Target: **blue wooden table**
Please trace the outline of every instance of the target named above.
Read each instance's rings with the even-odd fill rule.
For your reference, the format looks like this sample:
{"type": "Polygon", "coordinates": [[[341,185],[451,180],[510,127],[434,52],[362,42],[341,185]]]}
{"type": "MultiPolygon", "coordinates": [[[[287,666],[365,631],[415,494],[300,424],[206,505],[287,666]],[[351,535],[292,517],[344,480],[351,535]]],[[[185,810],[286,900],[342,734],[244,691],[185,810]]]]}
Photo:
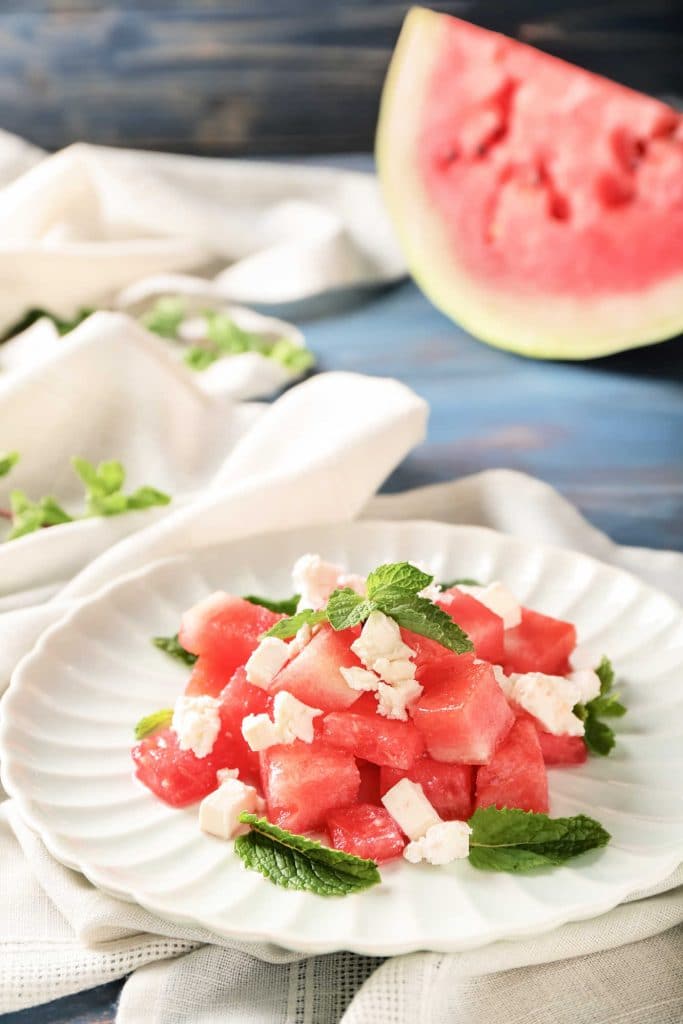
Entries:
{"type": "MultiPolygon", "coordinates": [[[[683,344],[678,341],[591,363],[575,365],[527,361],[476,342],[432,308],[411,283],[405,283],[340,314],[321,317],[304,325],[321,369],[351,369],[365,373],[399,377],[427,400],[431,407],[428,439],[390,477],[386,489],[396,490],[450,478],[489,467],[510,466],[544,478],[577,504],[591,521],[622,543],[683,549],[683,344]]],[[[120,982],[44,1006],[3,1017],[4,1024],[90,1024],[113,1020],[120,982]]]]}

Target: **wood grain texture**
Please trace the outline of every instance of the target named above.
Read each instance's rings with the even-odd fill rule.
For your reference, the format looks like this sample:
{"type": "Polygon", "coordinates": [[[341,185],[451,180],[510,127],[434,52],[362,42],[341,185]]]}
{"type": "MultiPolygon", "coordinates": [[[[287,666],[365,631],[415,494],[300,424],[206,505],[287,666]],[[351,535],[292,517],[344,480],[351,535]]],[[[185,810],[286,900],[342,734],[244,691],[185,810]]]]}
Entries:
{"type": "MultiPolygon", "coordinates": [[[[58,148],[75,140],[213,154],[368,151],[371,147],[381,86],[392,47],[409,3],[379,0],[127,0],[113,4],[95,0],[11,0],[0,5],[0,126],[24,135],[46,148],[58,148]]],[[[560,2],[553,0],[448,0],[431,5],[505,32],[648,92],[683,95],[681,0],[643,0],[560,2]]]]}

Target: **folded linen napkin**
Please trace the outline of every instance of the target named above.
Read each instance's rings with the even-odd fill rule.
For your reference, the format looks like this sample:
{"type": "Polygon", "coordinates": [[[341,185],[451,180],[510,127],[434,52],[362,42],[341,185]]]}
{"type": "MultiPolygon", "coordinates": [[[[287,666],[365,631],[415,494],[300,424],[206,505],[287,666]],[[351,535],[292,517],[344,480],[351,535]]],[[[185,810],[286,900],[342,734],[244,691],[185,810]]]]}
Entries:
{"type": "MultiPolygon", "coordinates": [[[[375,1024],[379,1021],[499,1024],[500,1020],[529,1020],[544,1024],[613,1024],[678,1024],[683,1014],[683,984],[679,970],[683,948],[683,869],[649,892],[592,921],[574,923],[530,939],[497,943],[463,955],[415,954],[383,961],[346,953],[306,958],[271,945],[228,942],[198,929],[170,925],[137,907],[104,895],[76,873],[56,864],[8,801],[0,812],[0,860],[4,894],[2,912],[3,955],[0,959],[0,1010],[26,1006],[132,973],[123,990],[118,1016],[119,1024],[174,1021],[180,1024],[210,1024],[219,1021],[307,1024],[375,1024]]],[[[491,471],[453,483],[370,500],[362,514],[392,518],[419,517],[483,525],[585,551],[641,574],[679,597],[683,555],[621,549],[587,524],[567,502],[546,485],[518,473],[491,471]]],[[[224,494],[223,511],[206,539],[181,512],[184,546],[216,542],[222,528],[225,539],[234,535],[233,492],[224,494]]],[[[144,557],[140,534],[134,537],[137,559],[144,557]]],[[[174,529],[169,535],[169,551],[175,550],[179,535],[174,529]]],[[[278,480],[272,480],[269,496],[278,495],[278,480]]],[[[368,496],[376,481],[363,481],[368,496]]],[[[238,509],[250,498],[237,496],[238,509]]],[[[98,574],[80,576],[98,583],[98,574]]]]}

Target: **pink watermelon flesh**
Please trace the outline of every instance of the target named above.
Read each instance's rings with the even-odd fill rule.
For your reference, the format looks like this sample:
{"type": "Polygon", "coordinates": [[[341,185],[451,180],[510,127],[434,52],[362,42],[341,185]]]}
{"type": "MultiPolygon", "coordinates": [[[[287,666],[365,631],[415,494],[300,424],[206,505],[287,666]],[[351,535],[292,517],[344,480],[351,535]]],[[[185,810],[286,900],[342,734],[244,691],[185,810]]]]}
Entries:
{"type": "Polygon", "coordinates": [[[360,692],[349,687],[339,670],[340,667],[358,667],[362,664],[349,648],[359,634],[359,627],[336,632],[326,623],[297,656],[280,671],[271,685],[272,694],[286,690],[308,705],[326,711],[344,710],[360,698],[360,692]]]}
{"type": "Polygon", "coordinates": [[[474,645],[477,657],[495,664],[502,664],[504,648],[504,627],[502,618],[493,612],[470,595],[463,593],[455,587],[445,592],[446,596],[437,602],[467,634],[474,645]]]}
{"type": "Polygon", "coordinates": [[[409,770],[403,771],[386,767],[381,768],[380,791],[383,795],[402,778],[406,777],[421,785],[425,794],[443,820],[467,820],[472,814],[474,770],[470,765],[444,763],[436,761],[426,755],[417,759],[409,770]]]}
{"type": "Polygon", "coordinates": [[[406,18],[384,90],[377,134],[377,162],[387,204],[415,277],[437,305],[483,340],[530,355],[558,358],[588,358],[674,336],[683,329],[683,118],[663,103],[508,38],[448,16],[414,7],[406,18]]]}
{"type": "Polygon", "coordinates": [[[327,830],[333,847],[359,857],[379,862],[384,862],[400,856],[405,844],[402,834],[396,823],[384,808],[365,803],[361,803],[355,806],[333,811],[327,816],[327,830]]]}
{"type": "Polygon", "coordinates": [[[489,763],[477,769],[475,802],[476,808],[489,806],[517,808],[527,811],[547,813],[549,805],[547,779],[543,756],[536,729],[530,721],[520,718],[515,723],[489,763]]]}
{"type": "Polygon", "coordinates": [[[334,809],[348,806],[356,802],[360,785],[360,774],[353,755],[316,739],[311,745],[300,740],[288,745],[273,746],[261,753],[261,777],[271,822],[296,833],[325,828],[327,814],[334,809]]]}
{"type": "Polygon", "coordinates": [[[370,762],[357,758],[357,765],[360,773],[361,781],[358,797],[359,803],[380,805],[380,767],[370,762]]]}
{"type": "Polygon", "coordinates": [[[538,729],[537,733],[543,756],[546,765],[559,765],[582,764],[586,762],[588,754],[585,741],[582,736],[554,735],[538,729]]]}
{"type": "Polygon", "coordinates": [[[230,680],[232,673],[230,669],[226,670],[226,665],[230,665],[230,659],[215,659],[208,655],[201,655],[194,664],[185,692],[188,695],[203,695],[218,696],[230,680]]]}
{"type": "Polygon", "coordinates": [[[473,655],[446,656],[420,669],[417,675],[425,690],[412,709],[413,721],[423,737],[428,753],[437,761],[470,764],[486,764],[491,758],[496,748],[512,725],[514,716],[494,676],[491,666],[482,662],[477,663],[473,655]]]}
{"type": "Polygon", "coordinates": [[[283,616],[251,603],[241,598],[223,594],[216,594],[199,603],[183,615],[179,632],[179,641],[185,649],[199,656],[207,655],[215,665],[220,666],[228,679],[237,668],[245,663],[257,645],[263,633],[283,616]]]}
{"type": "Polygon", "coordinates": [[[322,735],[327,742],[336,747],[350,751],[358,757],[375,764],[408,769],[424,750],[424,740],[413,723],[388,719],[377,713],[375,700],[371,697],[373,706],[366,711],[335,712],[325,716],[322,726],[322,735]]]}
{"type": "Polygon", "coordinates": [[[576,628],[570,623],[556,619],[525,608],[522,612],[522,622],[516,627],[506,630],[504,635],[505,649],[504,665],[506,672],[524,673],[536,671],[554,675],[565,675],[570,671],[569,660],[570,656],[576,646],[576,628]]]}

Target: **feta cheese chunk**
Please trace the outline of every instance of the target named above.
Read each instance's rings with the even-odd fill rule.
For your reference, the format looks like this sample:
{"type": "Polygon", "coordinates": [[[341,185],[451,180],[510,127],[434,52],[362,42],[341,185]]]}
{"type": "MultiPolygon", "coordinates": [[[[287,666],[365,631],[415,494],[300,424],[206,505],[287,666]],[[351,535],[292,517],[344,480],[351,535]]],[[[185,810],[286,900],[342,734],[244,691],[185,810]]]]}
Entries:
{"type": "Polygon", "coordinates": [[[601,683],[600,679],[595,671],[591,669],[574,670],[568,677],[579,689],[581,695],[580,702],[585,704],[592,700],[600,694],[601,683]]]}
{"type": "Polygon", "coordinates": [[[242,812],[257,813],[260,809],[260,802],[256,789],[232,777],[222,779],[217,789],[210,793],[201,801],[199,809],[199,826],[202,831],[223,839],[228,839],[248,831],[248,827],[239,821],[239,817],[242,812]]]}
{"type": "Polygon", "coordinates": [[[244,717],[241,727],[243,737],[252,751],[259,752],[282,742],[281,733],[276,724],[264,713],[250,714],[244,717]]]}
{"type": "Polygon", "coordinates": [[[521,605],[514,596],[503,583],[496,581],[484,586],[462,584],[458,586],[459,590],[473,597],[503,619],[504,629],[514,628],[521,623],[521,605]]]}
{"type": "Polygon", "coordinates": [[[260,642],[247,661],[245,666],[246,678],[249,683],[263,689],[267,690],[278,672],[282,669],[289,659],[291,654],[289,645],[284,641],[275,637],[264,637],[260,642]]]}
{"type": "Polygon", "coordinates": [[[221,728],[220,703],[215,697],[203,696],[181,696],[177,698],[172,719],[171,727],[178,737],[178,745],[181,750],[190,750],[199,758],[204,758],[210,753],[221,728]]]}
{"type": "Polygon", "coordinates": [[[501,665],[492,664],[491,667],[496,681],[508,699],[512,699],[513,682],[511,678],[507,676],[501,665]]]}
{"type": "Polygon", "coordinates": [[[374,664],[374,670],[381,678],[385,682],[389,684],[399,684],[411,680],[415,678],[415,665],[410,661],[406,659],[402,659],[390,660],[386,658],[378,658],[374,664]]]}
{"type": "Polygon", "coordinates": [[[425,795],[421,785],[404,777],[383,795],[381,799],[386,809],[406,835],[412,840],[421,839],[431,826],[438,824],[441,820],[438,814],[425,795]]]}
{"type": "Polygon", "coordinates": [[[351,646],[352,650],[367,668],[374,670],[376,662],[380,659],[391,661],[403,660],[412,658],[415,652],[402,641],[399,626],[394,620],[379,611],[373,611],[364,624],[360,635],[351,646]]]}
{"type": "Polygon", "coordinates": [[[414,679],[406,679],[391,686],[381,681],[378,687],[378,713],[389,719],[406,721],[408,717],[407,708],[412,704],[422,695],[423,687],[414,679]]]}
{"type": "Polygon", "coordinates": [[[572,671],[588,669],[594,669],[600,658],[595,655],[585,646],[578,644],[570,656],[570,664],[572,671]]]}
{"type": "Polygon", "coordinates": [[[339,577],[344,574],[341,567],[325,561],[317,554],[307,554],[300,557],[293,566],[292,575],[295,592],[300,594],[299,611],[306,608],[317,610],[322,608],[326,605],[332,591],[337,588],[339,577]]]}
{"type": "Polygon", "coordinates": [[[323,713],[320,709],[313,708],[300,701],[287,691],[281,691],[274,697],[272,721],[266,713],[246,715],[242,723],[242,735],[252,751],[264,750],[271,746],[282,744],[290,744],[299,739],[311,744],[314,737],[313,719],[323,713]]]}
{"type": "Polygon", "coordinates": [[[299,629],[288,645],[288,651],[290,660],[298,654],[305,648],[312,638],[313,632],[311,625],[305,622],[299,629]]]}
{"type": "Polygon", "coordinates": [[[411,842],[404,848],[403,855],[405,859],[412,863],[417,863],[424,860],[434,865],[443,865],[458,859],[467,858],[469,851],[469,837],[472,831],[466,821],[444,821],[431,826],[424,836],[411,842]]]}
{"type": "Polygon", "coordinates": [[[581,690],[577,684],[563,677],[547,675],[539,672],[512,675],[512,699],[540,721],[546,730],[555,735],[583,736],[584,732],[584,724],[573,712],[573,707],[581,701],[581,690]]]}
{"type": "Polygon", "coordinates": [[[340,666],[339,671],[349,686],[353,689],[359,691],[376,691],[380,683],[379,676],[370,670],[355,666],[347,667],[340,666]]]}
{"type": "Polygon", "coordinates": [[[323,714],[322,710],[314,708],[300,701],[290,693],[286,691],[281,691],[274,697],[274,722],[280,734],[282,743],[291,743],[298,739],[311,744],[314,737],[313,719],[323,714]]]}

